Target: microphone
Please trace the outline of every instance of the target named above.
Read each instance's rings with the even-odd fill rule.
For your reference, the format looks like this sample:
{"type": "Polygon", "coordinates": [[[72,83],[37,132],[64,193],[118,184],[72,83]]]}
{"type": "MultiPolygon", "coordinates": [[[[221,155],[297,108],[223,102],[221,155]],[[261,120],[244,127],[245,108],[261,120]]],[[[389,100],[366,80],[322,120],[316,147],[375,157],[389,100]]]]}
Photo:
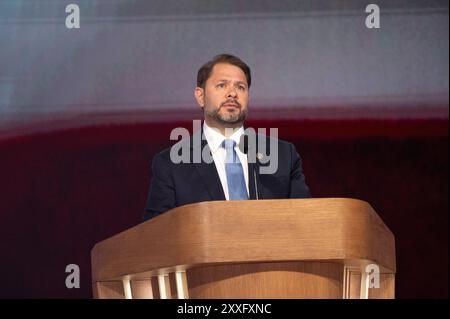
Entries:
{"type": "Polygon", "coordinates": [[[256,200],[259,200],[258,189],[256,176],[256,172],[255,168],[253,168],[254,178],[254,183],[256,196],[256,200]]]}
{"type": "MultiPolygon", "coordinates": [[[[249,145],[248,138],[249,138],[247,135],[243,135],[241,138],[241,143],[239,143],[239,146],[241,150],[247,157],[248,159],[248,154],[249,150],[248,143],[249,145]]],[[[254,183],[256,198],[256,200],[259,200],[258,187],[256,174],[256,170],[254,166],[253,167],[254,183]]],[[[257,152],[256,157],[259,161],[260,158],[261,160],[262,154],[258,153],[257,152]]]]}

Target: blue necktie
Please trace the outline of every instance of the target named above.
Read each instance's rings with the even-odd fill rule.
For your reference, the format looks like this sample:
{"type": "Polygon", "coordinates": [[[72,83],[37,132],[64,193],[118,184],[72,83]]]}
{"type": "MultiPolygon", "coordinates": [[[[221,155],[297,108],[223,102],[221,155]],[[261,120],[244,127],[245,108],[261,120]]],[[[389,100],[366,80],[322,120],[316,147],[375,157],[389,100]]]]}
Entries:
{"type": "Polygon", "coordinates": [[[241,163],[234,148],[236,144],[235,140],[229,139],[225,139],[223,143],[222,142],[222,147],[225,147],[226,152],[225,169],[227,178],[227,182],[229,195],[229,200],[247,200],[248,196],[243,170],[241,163]]]}

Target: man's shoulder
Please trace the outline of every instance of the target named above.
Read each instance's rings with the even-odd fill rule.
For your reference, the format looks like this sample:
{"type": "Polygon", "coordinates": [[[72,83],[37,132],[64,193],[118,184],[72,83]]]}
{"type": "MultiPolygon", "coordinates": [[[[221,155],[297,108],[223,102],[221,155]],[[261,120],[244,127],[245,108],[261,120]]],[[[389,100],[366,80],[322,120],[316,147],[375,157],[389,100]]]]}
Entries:
{"type": "Polygon", "coordinates": [[[258,139],[264,139],[268,141],[272,141],[287,145],[292,144],[288,141],[284,140],[277,137],[269,136],[271,135],[258,134],[258,139]]]}
{"type": "Polygon", "coordinates": [[[258,141],[263,140],[265,141],[265,144],[269,146],[277,144],[278,148],[285,149],[291,148],[293,144],[291,142],[281,139],[280,139],[277,137],[270,136],[262,134],[257,134],[257,139],[258,141]]]}
{"type": "Polygon", "coordinates": [[[154,155],[154,158],[162,159],[166,159],[170,158],[170,153],[171,147],[168,147],[158,152],[154,155]]]}
{"type": "Polygon", "coordinates": [[[169,166],[171,162],[170,159],[170,147],[165,149],[164,149],[153,156],[152,163],[153,168],[156,169],[166,166],[169,166]]]}
{"type": "Polygon", "coordinates": [[[192,142],[194,136],[192,135],[183,138],[172,145],[155,154],[153,158],[153,161],[159,163],[165,163],[170,164],[175,162],[172,160],[172,156],[175,156],[174,152],[178,152],[182,150],[185,151],[186,148],[191,148],[192,142]]]}

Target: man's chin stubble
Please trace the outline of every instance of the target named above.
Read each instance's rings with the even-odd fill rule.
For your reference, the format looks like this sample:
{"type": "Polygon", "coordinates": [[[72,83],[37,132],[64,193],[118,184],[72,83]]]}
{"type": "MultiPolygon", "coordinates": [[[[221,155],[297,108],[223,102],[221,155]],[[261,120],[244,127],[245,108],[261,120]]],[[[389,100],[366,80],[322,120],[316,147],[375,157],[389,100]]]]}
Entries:
{"type": "Polygon", "coordinates": [[[243,123],[246,117],[246,114],[241,112],[241,113],[235,116],[233,116],[225,117],[218,113],[214,114],[213,118],[218,122],[224,125],[234,125],[243,123]]]}

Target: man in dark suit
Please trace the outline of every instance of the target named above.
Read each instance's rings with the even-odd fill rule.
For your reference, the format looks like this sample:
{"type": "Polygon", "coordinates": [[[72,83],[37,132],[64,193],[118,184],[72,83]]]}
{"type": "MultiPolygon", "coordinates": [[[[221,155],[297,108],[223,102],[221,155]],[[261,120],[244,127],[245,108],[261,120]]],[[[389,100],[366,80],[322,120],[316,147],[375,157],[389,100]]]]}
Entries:
{"type": "Polygon", "coordinates": [[[244,130],[243,124],[248,113],[249,90],[251,83],[250,68],[240,59],[231,55],[223,54],[217,56],[202,66],[198,72],[195,97],[204,114],[203,126],[190,137],[182,140],[170,148],[155,155],[152,164],[153,177],[151,183],[144,215],[144,219],[149,219],[173,208],[187,204],[205,201],[224,200],[307,198],[311,196],[302,171],[302,162],[293,144],[268,136],[247,134],[249,130],[244,130]],[[184,156],[180,157],[180,149],[184,156]]]}

